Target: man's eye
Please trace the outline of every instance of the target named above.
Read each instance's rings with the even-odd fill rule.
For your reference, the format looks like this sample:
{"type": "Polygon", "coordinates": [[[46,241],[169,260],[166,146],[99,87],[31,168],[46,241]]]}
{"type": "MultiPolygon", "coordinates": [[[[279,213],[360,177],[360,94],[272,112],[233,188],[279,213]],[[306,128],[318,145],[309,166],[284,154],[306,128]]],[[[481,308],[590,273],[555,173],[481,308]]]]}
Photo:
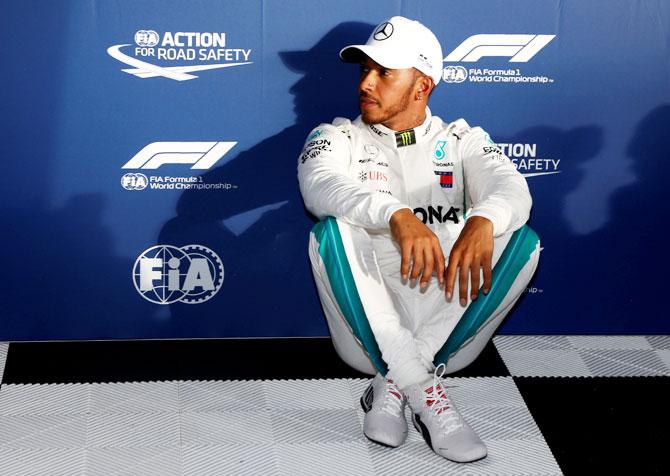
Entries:
{"type": "Polygon", "coordinates": [[[383,76],[388,76],[390,75],[390,71],[386,69],[381,69],[380,74],[383,76]]]}

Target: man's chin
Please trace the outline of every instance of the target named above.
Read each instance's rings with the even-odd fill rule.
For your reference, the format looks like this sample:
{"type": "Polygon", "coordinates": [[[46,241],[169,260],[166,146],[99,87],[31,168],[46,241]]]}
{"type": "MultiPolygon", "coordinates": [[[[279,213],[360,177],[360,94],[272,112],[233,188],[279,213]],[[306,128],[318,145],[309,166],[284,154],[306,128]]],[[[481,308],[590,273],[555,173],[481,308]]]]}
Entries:
{"type": "Polygon", "coordinates": [[[361,119],[365,124],[372,125],[377,124],[380,122],[380,118],[376,115],[372,114],[368,111],[361,111],[361,119]]]}

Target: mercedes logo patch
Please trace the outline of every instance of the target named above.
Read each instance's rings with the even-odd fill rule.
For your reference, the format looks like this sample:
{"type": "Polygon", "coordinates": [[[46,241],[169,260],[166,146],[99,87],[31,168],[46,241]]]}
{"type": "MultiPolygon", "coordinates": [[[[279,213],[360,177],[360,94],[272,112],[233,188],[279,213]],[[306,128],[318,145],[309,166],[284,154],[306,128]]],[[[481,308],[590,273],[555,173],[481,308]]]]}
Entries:
{"type": "Polygon", "coordinates": [[[393,34],[394,28],[390,22],[386,22],[379,26],[379,27],[375,32],[373,38],[378,41],[382,41],[387,39],[393,34]]]}

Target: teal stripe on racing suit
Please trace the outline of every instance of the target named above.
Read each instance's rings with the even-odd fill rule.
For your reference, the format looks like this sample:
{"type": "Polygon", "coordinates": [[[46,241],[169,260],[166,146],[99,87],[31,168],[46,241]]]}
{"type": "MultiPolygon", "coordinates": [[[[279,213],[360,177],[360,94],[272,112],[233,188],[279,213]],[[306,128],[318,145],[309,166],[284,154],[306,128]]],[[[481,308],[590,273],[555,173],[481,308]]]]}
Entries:
{"type": "MultiPolygon", "coordinates": [[[[444,345],[435,355],[434,364],[447,363],[448,359],[473,337],[486,324],[509,291],[521,270],[530,259],[531,254],[536,248],[539,242],[539,237],[529,226],[525,225],[514,232],[501,256],[492,271],[492,286],[490,292],[485,295],[480,291],[477,299],[471,302],[444,345]]],[[[363,307],[346,254],[337,222],[334,218],[328,217],[314,226],[312,230],[319,244],[319,253],[323,261],[336,302],[354,335],[363,347],[376,368],[384,376],[389,369],[384,361],[363,307]]]]}
{"type": "Polygon", "coordinates": [[[476,301],[472,301],[461,318],[444,345],[436,354],[434,360],[434,365],[447,362],[450,356],[456,352],[484,326],[506,296],[521,270],[529,260],[539,241],[538,235],[529,226],[526,225],[514,232],[501,256],[492,271],[492,285],[488,294],[484,294],[480,288],[476,301]]]}
{"type": "Polygon", "coordinates": [[[382,358],[381,353],[370,326],[361,301],[358,292],[344,248],[337,222],[334,218],[328,217],[315,225],[312,230],[319,244],[319,253],[324,263],[332,291],[339,307],[354,335],[361,344],[377,369],[382,375],[386,375],[388,368],[382,358]]]}

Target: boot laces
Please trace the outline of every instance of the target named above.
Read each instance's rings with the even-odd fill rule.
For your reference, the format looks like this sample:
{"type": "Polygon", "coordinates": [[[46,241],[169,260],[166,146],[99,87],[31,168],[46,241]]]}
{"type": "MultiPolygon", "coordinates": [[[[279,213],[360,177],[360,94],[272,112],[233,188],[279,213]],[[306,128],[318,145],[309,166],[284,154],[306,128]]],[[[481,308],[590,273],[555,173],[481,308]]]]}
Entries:
{"type": "Polygon", "coordinates": [[[402,406],[404,399],[401,392],[395,383],[391,380],[384,378],[385,389],[385,393],[381,410],[392,416],[396,416],[403,412],[402,406]]]}
{"type": "Polygon", "coordinates": [[[450,398],[446,393],[440,379],[446,373],[446,366],[443,362],[436,369],[433,376],[433,386],[427,389],[426,403],[437,417],[437,421],[440,427],[445,430],[447,434],[451,433],[459,429],[463,426],[463,421],[460,415],[454,406],[450,398]]]}

